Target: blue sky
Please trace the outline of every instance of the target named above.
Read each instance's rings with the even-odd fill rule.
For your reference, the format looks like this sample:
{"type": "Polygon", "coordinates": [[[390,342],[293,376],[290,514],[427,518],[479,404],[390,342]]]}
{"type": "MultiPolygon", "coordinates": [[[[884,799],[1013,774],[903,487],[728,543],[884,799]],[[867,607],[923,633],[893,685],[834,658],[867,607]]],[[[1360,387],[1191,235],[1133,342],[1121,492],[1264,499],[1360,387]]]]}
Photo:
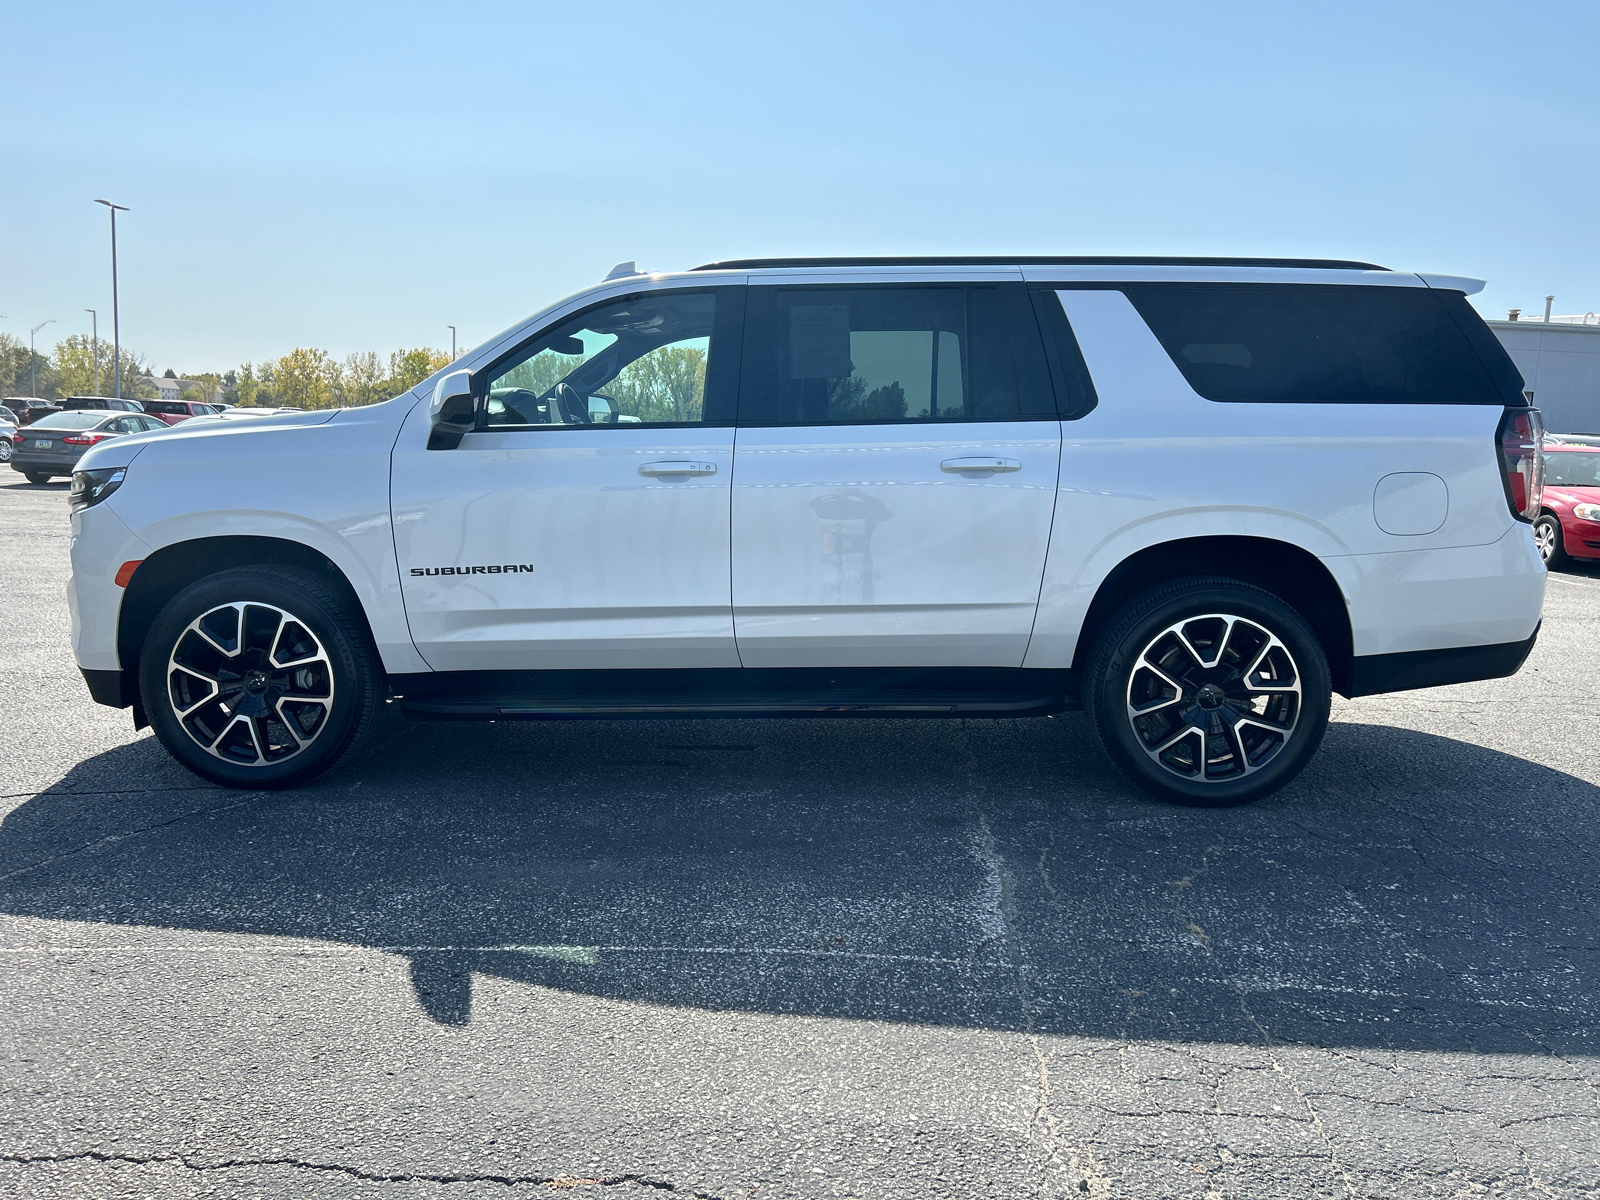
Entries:
{"type": "Polygon", "coordinates": [[[165,367],[214,370],[311,344],[336,353],[448,342],[451,323],[469,346],[628,259],[662,270],[728,257],[881,253],[1169,253],[1348,257],[1489,279],[1480,311],[1539,310],[1553,291],[1558,312],[1600,311],[1600,4],[1103,4],[433,4],[113,5],[0,1],[6,48],[4,184],[0,204],[0,329],[19,335],[48,316],[45,340],[88,329],[87,306],[111,316],[105,195],[133,209],[119,220],[123,340],[165,367]]]}

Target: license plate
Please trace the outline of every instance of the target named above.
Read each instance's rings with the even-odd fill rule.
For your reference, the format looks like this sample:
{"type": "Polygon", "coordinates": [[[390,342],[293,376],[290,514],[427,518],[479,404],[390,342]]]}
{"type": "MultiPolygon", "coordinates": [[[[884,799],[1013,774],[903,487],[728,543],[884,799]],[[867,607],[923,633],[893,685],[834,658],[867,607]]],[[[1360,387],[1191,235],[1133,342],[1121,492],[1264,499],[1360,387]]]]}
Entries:
{"type": "Polygon", "coordinates": [[[53,448],[53,441],[49,440],[34,440],[34,448],[44,450],[53,448]]]}

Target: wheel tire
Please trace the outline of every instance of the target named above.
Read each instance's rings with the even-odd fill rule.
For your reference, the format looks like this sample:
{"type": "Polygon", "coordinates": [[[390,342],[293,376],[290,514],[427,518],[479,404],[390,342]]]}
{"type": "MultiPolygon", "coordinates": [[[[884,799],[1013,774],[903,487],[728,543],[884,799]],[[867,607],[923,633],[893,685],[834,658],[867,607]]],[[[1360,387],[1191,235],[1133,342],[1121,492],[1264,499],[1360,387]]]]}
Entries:
{"type": "Polygon", "coordinates": [[[13,456],[14,450],[13,443],[7,438],[0,437],[0,463],[9,463],[13,456]]]}
{"type": "Polygon", "coordinates": [[[43,485],[49,483],[53,477],[50,474],[37,472],[24,472],[26,480],[31,484],[38,485],[43,485]]]}
{"type": "Polygon", "coordinates": [[[1569,557],[1565,549],[1562,529],[1559,516],[1550,512],[1542,512],[1533,523],[1533,531],[1536,545],[1547,568],[1553,570],[1564,566],[1568,561],[1569,557]]]}
{"type": "Polygon", "coordinates": [[[261,566],[229,570],[198,580],[165,604],[153,623],[142,650],[139,669],[141,700],[157,737],[172,756],[200,777],[229,788],[280,789],[301,784],[355,755],[373,727],[387,687],[378,656],[360,616],[325,578],[299,569],[261,566]]]}
{"type": "Polygon", "coordinates": [[[1134,596],[1112,617],[1094,643],[1084,683],[1084,699],[1106,753],[1129,780],[1156,796],[1187,806],[1232,806],[1265,797],[1293,780],[1320,746],[1331,706],[1331,679],[1324,651],[1308,623],[1284,601],[1260,588],[1224,578],[1187,578],[1163,583],[1134,596]]]}

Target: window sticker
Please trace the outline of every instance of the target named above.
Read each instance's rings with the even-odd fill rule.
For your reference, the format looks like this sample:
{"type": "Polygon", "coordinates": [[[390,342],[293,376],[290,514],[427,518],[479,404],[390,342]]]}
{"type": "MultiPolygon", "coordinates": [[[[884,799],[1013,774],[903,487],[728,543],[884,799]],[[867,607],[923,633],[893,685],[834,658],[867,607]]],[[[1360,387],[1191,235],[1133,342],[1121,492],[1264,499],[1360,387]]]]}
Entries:
{"type": "Polygon", "coordinates": [[[794,305],[789,307],[791,379],[846,378],[852,374],[849,309],[847,305],[794,305]]]}

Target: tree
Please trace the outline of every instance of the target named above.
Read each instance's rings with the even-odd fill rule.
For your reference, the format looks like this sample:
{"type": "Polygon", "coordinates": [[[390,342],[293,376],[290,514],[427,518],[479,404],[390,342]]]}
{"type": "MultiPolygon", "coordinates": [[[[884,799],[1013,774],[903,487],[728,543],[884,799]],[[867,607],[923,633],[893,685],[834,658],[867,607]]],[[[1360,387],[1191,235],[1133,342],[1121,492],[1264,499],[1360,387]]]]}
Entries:
{"type": "Polygon", "coordinates": [[[0,394],[10,396],[21,395],[27,390],[29,370],[29,351],[26,342],[7,333],[0,333],[0,394]]]}
{"type": "Polygon", "coordinates": [[[448,352],[423,347],[404,351],[396,351],[390,354],[387,387],[389,396],[394,396],[411,389],[431,375],[449,365],[452,360],[448,352]]]}
{"type": "MultiPolygon", "coordinates": [[[[74,334],[56,344],[53,357],[58,395],[110,395],[113,389],[113,344],[101,338],[99,344],[99,392],[96,391],[95,342],[89,335],[74,334]]],[[[124,350],[124,393],[128,394],[129,377],[127,373],[130,355],[124,350]]]]}
{"type": "Polygon", "coordinates": [[[334,405],[334,389],[338,366],[322,349],[301,347],[291,351],[278,360],[273,369],[278,403],[308,409],[328,408],[334,405]]]}
{"type": "Polygon", "coordinates": [[[342,406],[358,406],[370,404],[389,397],[383,360],[373,351],[349,354],[338,368],[335,386],[336,401],[342,406]]]}

